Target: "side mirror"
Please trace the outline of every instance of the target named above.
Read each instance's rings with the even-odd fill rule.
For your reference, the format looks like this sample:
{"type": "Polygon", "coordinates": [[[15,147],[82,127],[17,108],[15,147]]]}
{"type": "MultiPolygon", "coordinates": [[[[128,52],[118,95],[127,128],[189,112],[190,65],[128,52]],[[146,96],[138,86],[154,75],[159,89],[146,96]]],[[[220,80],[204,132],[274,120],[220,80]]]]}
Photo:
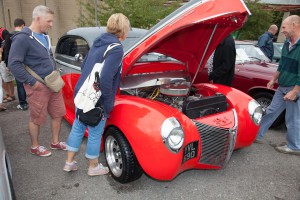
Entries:
{"type": "Polygon", "coordinates": [[[82,61],[83,59],[83,55],[79,53],[75,55],[74,58],[76,62],[82,61]]]}

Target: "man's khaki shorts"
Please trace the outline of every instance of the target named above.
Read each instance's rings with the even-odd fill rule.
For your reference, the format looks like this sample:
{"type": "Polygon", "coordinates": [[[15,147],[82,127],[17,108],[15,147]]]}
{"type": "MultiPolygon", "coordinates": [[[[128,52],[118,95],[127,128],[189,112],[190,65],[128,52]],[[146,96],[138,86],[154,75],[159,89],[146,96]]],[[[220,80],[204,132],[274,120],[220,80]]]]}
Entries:
{"type": "Polygon", "coordinates": [[[34,89],[25,83],[24,86],[27,96],[29,105],[30,117],[30,121],[37,125],[41,125],[46,123],[47,115],[48,112],[52,119],[53,118],[57,118],[62,117],[65,115],[66,111],[63,99],[62,93],[61,91],[56,93],[56,92],[51,91],[48,87],[43,84],[39,84],[39,87],[34,89]]]}
{"type": "Polygon", "coordinates": [[[13,75],[10,71],[6,66],[6,64],[2,61],[0,64],[0,74],[4,82],[10,82],[15,80],[15,79],[13,75]]]}

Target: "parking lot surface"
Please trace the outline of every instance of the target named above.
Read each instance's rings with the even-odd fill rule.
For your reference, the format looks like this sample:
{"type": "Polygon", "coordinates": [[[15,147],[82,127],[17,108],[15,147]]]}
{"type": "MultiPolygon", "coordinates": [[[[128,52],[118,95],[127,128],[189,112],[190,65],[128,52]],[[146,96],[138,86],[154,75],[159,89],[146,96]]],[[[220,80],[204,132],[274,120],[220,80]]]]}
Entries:
{"type": "MultiPolygon", "coordinates": [[[[192,170],[184,172],[171,181],[163,182],[151,179],[145,174],[138,180],[125,185],[117,182],[109,175],[94,177],[87,177],[87,161],[84,156],[86,140],[84,140],[80,151],[76,158],[79,168],[78,172],[67,173],[62,170],[66,157],[66,151],[52,151],[52,157],[39,157],[29,154],[30,141],[28,127],[29,111],[20,111],[16,109],[17,104],[15,100],[7,105],[8,110],[0,113],[0,125],[6,145],[12,164],[14,189],[18,200],[26,200],[30,199],[41,200],[53,199],[57,200],[68,199],[72,200],[107,199],[113,200],[118,199],[127,200],[144,199],[196,199],[215,200],[219,199],[226,200],[251,200],[255,199],[264,200],[300,200],[300,156],[280,154],[274,150],[274,146],[285,142],[285,133],[286,129],[284,125],[276,129],[269,130],[265,138],[265,144],[255,144],[251,146],[234,152],[227,166],[221,170],[192,170]]],[[[40,144],[49,147],[51,138],[51,132],[48,119],[47,124],[40,129],[40,144]]],[[[71,128],[67,121],[62,122],[61,141],[66,141],[71,128]]]]}

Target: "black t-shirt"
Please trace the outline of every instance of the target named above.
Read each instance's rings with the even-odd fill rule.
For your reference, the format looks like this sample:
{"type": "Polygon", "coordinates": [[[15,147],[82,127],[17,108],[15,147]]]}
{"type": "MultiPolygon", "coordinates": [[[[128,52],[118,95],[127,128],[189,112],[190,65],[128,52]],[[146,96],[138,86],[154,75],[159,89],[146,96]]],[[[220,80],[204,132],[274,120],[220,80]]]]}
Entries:
{"type": "Polygon", "coordinates": [[[14,34],[15,33],[10,33],[6,36],[5,41],[5,45],[3,47],[2,60],[7,64],[8,64],[9,50],[10,50],[12,41],[11,38],[14,34]]]}

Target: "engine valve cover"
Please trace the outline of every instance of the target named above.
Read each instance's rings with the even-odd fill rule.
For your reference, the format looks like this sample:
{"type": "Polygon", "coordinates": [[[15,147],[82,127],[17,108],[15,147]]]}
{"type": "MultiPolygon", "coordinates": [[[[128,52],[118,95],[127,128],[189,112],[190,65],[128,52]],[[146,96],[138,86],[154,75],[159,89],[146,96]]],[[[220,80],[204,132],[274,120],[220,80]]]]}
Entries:
{"type": "Polygon", "coordinates": [[[190,88],[189,83],[181,81],[183,82],[170,83],[161,85],[160,88],[160,93],[165,95],[172,96],[185,96],[187,95],[189,91],[189,86],[190,88]]]}

